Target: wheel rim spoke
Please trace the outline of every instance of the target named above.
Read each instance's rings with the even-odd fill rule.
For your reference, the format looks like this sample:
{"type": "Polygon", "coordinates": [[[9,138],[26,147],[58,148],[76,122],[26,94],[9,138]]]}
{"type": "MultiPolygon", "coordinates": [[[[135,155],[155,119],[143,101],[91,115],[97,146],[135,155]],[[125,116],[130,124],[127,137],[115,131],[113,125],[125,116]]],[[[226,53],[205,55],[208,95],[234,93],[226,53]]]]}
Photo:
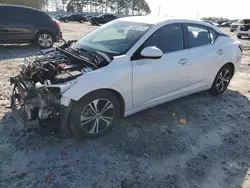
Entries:
{"type": "Polygon", "coordinates": [[[82,115],[81,118],[81,122],[87,121],[91,119],[94,119],[96,117],[94,116],[87,117],[82,115]]]}
{"type": "Polygon", "coordinates": [[[99,131],[99,118],[97,118],[94,123],[90,131],[88,132],[90,133],[94,134],[92,133],[98,133],[99,131]]]}
{"type": "Polygon", "coordinates": [[[112,103],[109,101],[107,101],[106,105],[104,107],[101,111],[100,113],[102,114],[108,110],[109,109],[110,109],[114,108],[112,103]]]}
{"type": "Polygon", "coordinates": [[[226,77],[223,79],[228,80],[230,79],[230,77],[226,77]]]}
{"type": "Polygon", "coordinates": [[[221,86],[222,82],[220,81],[217,85],[218,90],[220,86],[221,86]]]}
{"type": "Polygon", "coordinates": [[[92,102],[89,104],[89,105],[92,110],[95,114],[99,112],[98,111],[97,105],[99,101],[100,100],[96,100],[92,102]]]}
{"type": "Polygon", "coordinates": [[[111,123],[113,119],[113,117],[101,116],[100,119],[103,120],[106,124],[106,126],[109,126],[111,123]]]}
{"type": "Polygon", "coordinates": [[[221,83],[221,92],[223,90],[225,86],[223,80],[221,83]]]}
{"type": "Polygon", "coordinates": [[[225,74],[224,72],[223,78],[225,78],[229,72],[229,70],[227,69],[225,69],[225,74]]]}
{"type": "Polygon", "coordinates": [[[88,123],[89,123],[95,119],[95,117],[91,118],[87,119],[89,120],[85,120],[81,121],[81,126],[86,125],[88,123]]]}

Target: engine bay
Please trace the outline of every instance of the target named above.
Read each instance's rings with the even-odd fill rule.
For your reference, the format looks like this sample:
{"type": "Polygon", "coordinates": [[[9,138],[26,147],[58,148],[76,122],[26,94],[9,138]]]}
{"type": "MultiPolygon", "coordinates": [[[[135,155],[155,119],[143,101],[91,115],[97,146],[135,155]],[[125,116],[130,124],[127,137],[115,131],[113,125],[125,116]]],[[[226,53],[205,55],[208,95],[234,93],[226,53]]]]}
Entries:
{"type": "Polygon", "coordinates": [[[40,125],[45,121],[51,121],[59,119],[61,100],[62,93],[69,89],[76,78],[82,75],[108,65],[111,61],[110,57],[101,52],[97,52],[84,49],[75,49],[72,44],[76,41],[69,41],[63,45],[64,46],[42,50],[36,57],[25,59],[23,63],[20,64],[20,74],[14,77],[10,78],[10,82],[14,85],[11,100],[11,108],[17,121],[25,128],[27,121],[38,120],[40,125]]]}
{"type": "Polygon", "coordinates": [[[32,61],[26,59],[20,66],[21,70],[21,74],[24,78],[32,80],[34,83],[49,84],[56,84],[66,82],[72,80],[85,73],[105,66],[109,63],[107,59],[98,53],[85,50],[81,50],[72,48],[63,49],[59,48],[52,48],[54,49],[45,50],[41,51],[37,57],[32,61]]]}

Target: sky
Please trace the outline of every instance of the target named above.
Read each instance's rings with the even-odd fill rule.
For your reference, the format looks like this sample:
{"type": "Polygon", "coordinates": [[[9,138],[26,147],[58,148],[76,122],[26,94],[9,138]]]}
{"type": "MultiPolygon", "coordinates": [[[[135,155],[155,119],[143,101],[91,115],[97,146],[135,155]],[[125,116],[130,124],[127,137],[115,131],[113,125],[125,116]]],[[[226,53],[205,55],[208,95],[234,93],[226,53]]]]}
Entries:
{"type": "Polygon", "coordinates": [[[250,18],[250,0],[240,0],[236,1],[230,0],[146,0],[150,6],[152,15],[158,15],[160,6],[160,15],[162,16],[177,17],[181,18],[194,19],[198,18],[199,19],[205,16],[225,17],[229,19],[237,19],[250,18]]]}

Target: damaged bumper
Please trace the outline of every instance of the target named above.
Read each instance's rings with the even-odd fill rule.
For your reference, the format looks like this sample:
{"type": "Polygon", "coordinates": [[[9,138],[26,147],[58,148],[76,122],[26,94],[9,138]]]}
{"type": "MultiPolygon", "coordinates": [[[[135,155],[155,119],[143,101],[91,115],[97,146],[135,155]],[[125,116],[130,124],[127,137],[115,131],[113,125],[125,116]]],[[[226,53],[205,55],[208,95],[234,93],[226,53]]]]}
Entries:
{"type": "Polygon", "coordinates": [[[63,132],[69,132],[70,130],[68,124],[68,117],[72,107],[74,101],[68,98],[64,97],[55,97],[61,94],[60,92],[65,89],[60,85],[56,88],[50,88],[42,87],[38,89],[35,86],[32,82],[30,82],[19,76],[10,78],[10,82],[13,86],[12,94],[10,98],[10,106],[13,113],[13,117],[16,119],[17,123],[21,126],[23,130],[27,130],[27,123],[30,121],[37,120],[38,124],[43,127],[48,126],[60,128],[63,132]]]}

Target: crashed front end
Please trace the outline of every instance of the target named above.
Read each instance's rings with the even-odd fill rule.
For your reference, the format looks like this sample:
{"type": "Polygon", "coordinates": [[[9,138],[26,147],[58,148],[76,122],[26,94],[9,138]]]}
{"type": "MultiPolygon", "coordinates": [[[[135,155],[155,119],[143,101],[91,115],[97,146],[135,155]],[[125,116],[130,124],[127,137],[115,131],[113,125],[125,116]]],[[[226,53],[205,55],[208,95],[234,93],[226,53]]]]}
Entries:
{"type": "Polygon", "coordinates": [[[35,58],[27,60],[26,58],[20,66],[20,74],[9,79],[13,87],[10,104],[15,118],[20,125],[26,130],[28,122],[35,120],[42,126],[53,126],[58,125],[62,129],[67,130],[67,117],[70,111],[70,105],[69,107],[70,100],[62,97],[62,94],[68,90],[77,82],[77,78],[87,73],[95,70],[107,65],[111,60],[100,52],[96,52],[85,50],[73,49],[75,48],[67,46],[63,48],[54,48],[41,51],[35,58]]]}

